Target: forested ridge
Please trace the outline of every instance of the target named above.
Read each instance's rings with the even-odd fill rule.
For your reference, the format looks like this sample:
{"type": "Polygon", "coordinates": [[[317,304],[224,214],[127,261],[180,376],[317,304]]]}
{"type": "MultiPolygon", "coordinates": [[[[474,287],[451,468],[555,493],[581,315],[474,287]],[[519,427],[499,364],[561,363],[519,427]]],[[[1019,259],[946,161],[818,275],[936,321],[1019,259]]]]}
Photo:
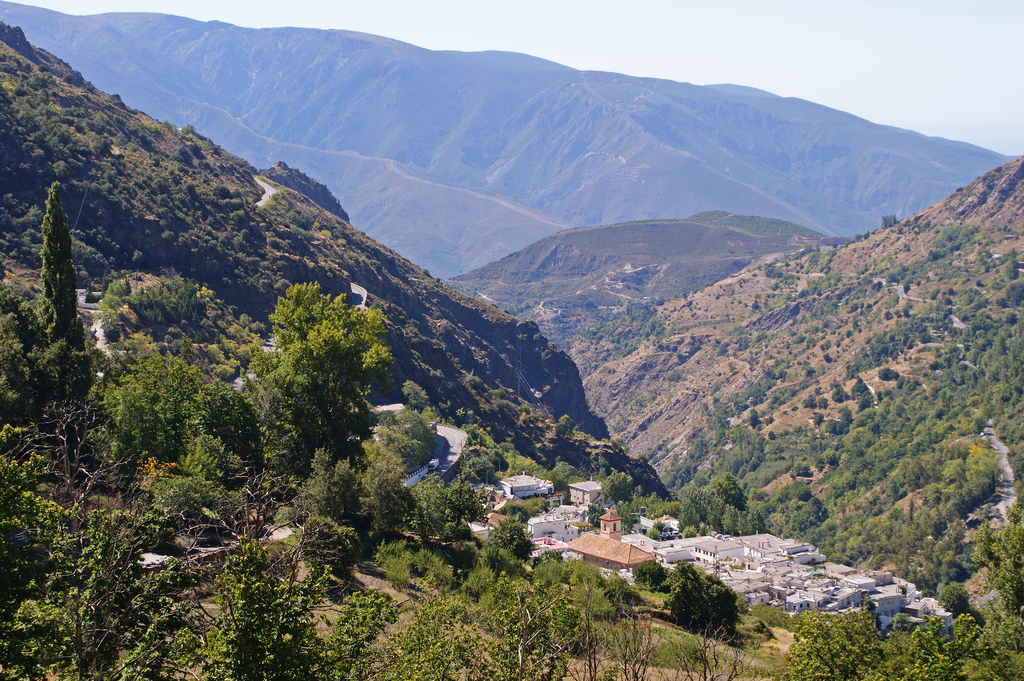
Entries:
{"type": "Polygon", "coordinates": [[[756,268],[659,307],[635,306],[622,321],[596,328],[573,349],[586,371],[588,392],[616,435],[651,458],[671,489],[699,488],[716,475],[730,473],[740,481],[773,532],[813,541],[829,558],[852,565],[890,569],[929,590],[970,579],[977,567],[972,561],[975,531],[989,522],[994,495],[1003,480],[997,453],[980,434],[990,420],[1010,451],[1009,459],[1020,488],[1023,330],[1021,319],[1020,160],[991,172],[923,214],[888,225],[835,250],[799,254],[756,268]]]}

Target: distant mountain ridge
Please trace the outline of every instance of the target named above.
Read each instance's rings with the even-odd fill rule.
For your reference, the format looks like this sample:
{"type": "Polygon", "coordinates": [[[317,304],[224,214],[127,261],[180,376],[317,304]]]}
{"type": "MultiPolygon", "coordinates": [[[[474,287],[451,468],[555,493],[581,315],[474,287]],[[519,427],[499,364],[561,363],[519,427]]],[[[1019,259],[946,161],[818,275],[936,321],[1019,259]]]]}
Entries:
{"type": "Polygon", "coordinates": [[[732,275],[759,258],[795,252],[804,247],[804,239],[822,235],[799,225],[776,219],[736,215],[720,211],[708,211],[684,220],[656,220],[570,229],[545,238],[521,250],[449,281],[466,293],[482,297],[518,315],[536,321],[547,336],[564,348],[570,345],[572,336],[624,314],[630,304],[675,298],[732,275]]]}
{"type": "Polygon", "coordinates": [[[812,103],[733,85],[702,86],[607,73],[583,72],[529,56],[505,53],[433,52],[391,40],[351,32],[302,29],[250,29],[154,14],[117,14],[75,17],[0,1],[0,19],[23,26],[31,40],[78,65],[90,80],[161,118],[191,124],[259,167],[282,159],[319,177],[342,199],[355,224],[443,277],[465,272],[566,227],[681,216],[714,209],[786,219],[832,235],[863,232],[876,225],[880,215],[914,213],[1006,159],[985,149],[879,125],[812,103]]]}

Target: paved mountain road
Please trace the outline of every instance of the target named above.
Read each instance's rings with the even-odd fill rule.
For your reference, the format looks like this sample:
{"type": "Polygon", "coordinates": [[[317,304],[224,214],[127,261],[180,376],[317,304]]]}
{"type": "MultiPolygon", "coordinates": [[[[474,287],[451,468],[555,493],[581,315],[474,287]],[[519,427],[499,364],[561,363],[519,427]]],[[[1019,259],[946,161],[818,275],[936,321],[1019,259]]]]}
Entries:
{"type": "Polygon", "coordinates": [[[1001,499],[995,508],[999,513],[1004,525],[1007,521],[1007,511],[1018,500],[1014,488],[1014,473],[1008,462],[1008,455],[1009,451],[1006,445],[997,438],[990,419],[983,433],[993,447],[1000,455],[999,463],[1002,470],[1002,481],[999,492],[1001,499]]]}

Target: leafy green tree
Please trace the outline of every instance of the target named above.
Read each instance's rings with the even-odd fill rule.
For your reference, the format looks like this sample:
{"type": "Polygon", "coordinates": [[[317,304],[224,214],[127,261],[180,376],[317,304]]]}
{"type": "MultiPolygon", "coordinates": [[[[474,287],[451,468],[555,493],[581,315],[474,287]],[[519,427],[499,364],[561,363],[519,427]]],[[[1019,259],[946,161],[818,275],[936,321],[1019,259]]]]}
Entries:
{"type": "Polygon", "coordinates": [[[621,501],[627,501],[632,498],[634,489],[632,476],[627,473],[620,471],[614,471],[607,476],[601,485],[602,496],[607,500],[613,503],[621,501]]]}
{"type": "Polygon", "coordinates": [[[746,495],[741,487],[731,473],[725,473],[713,478],[710,483],[711,491],[724,502],[741,512],[746,511],[746,495]]]}
{"type": "Polygon", "coordinates": [[[460,681],[467,678],[476,679],[491,678],[485,671],[488,660],[484,654],[487,646],[472,621],[464,603],[457,597],[433,594],[418,607],[409,625],[386,641],[381,655],[377,658],[371,678],[383,681],[405,681],[409,679],[427,679],[439,681],[460,681]]]}
{"type": "Polygon", "coordinates": [[[572,420],[568,415],[564,415],[555,423],[554,432],[557,437],[566,438],[571,437],[575,430],[575,425],[572,420]]]}
{"type": "Polygon", "coordinates": [[[875,626],[874,616],[866,611],[844,615],[834,615],[815,611],[804,614],[797,626],[795,640],[786,659],[786,666],[782,678],[787,681],[845,681],[867,678],[881,660],[882,643],[875,626]]]}
{"type": "Polygon", "coordinates": [[[396,621],[398,615],[396,606],[387,595],[372,589],[367,589],[350,595],[341,607],[332,632],[327,641],[327,668],[339,678],[366,678],[372,667],[369,654],[370,647],[384,631],[386,627],[396,621]]]}
{"type": "Polygon", "coordinates": [[[143,550],[155,544],[164,529],[164,518],[132,511],[88,511],[74,508],[51,512],[41,526],[41,541],[48,548],[49,560],[40,581],[39,595],[21,612],[46,633],[34,640],[34,652],[44,663],[48,672],[59,678],[95,679],[112,678],[163,679],[170,678],[172,636],[184,626],[184,605],[179,598],[179,578],[175,565],[158,572],[144,572],[139,564],[143,550]]]}
{"type": "Polygon", "coordinates": [[[314,672],[322,663],[324,647],[317,634],[313,609],[321,604],[325,583],[322,575],[311,575],[301,580],[290,578],[282,580],[268,573],[267,552],[257,544],[243,540],[239,555],[229,558],[224,572],[216,581],[216,603],[222,612],[208,633],[202,650],[207,666],[207,678],[217,681],[281,681],[299,678],[314,678],[314,672]]]}
{"type": "Polygon", "coordinates": [[[422,412],[430,407],[429,399],[425,390],[419,385],[411,380],[407,380],[402,387],[403,396],[406,398],[406,402],[411,409],[422,412]]]}
{"type": "Polygon", "coordinates": [[[199,371],[179,358],[156,355],[139,362],[119,383],[108,390],[103,403],[111,418],[112,449],[116,459],[142,461],[151,457],[163,463],[176,463],[186,455],[192,438],[197,411],[198,397],[202,390],[202,380],[199,371]]]}
{"type": "Polygon", "coordinates": [[[429,461],[437,445],[437,432],[430,424],[431,417],[427,414],[423,414],[410,409],[405,409],[397,413],[386,413],[381,416],[376,431],[376,437],[384,446],[399,455],[406,467],[410,469],[424,464],[429,461]]]}
{"type": "Polygon", "coordinates": [[[968,677],[963,663],[971,656],[981,631],[970,615],[960,615],[954,624],[952,640],[945,635],[942,621],[935,617],[929,618],[927,627],[918,628],[911,635],[910,655],[913,660],[913,665],[903,677],[903,681],[965,681],[968,677]]]}
{"type": "Polygon", "coordinates": [[[345,303],[343,294],[333,298],[322,293],[318,283],[291,285],[271,316],[277,351],[255,353],[252,364],[257,383],[278,397],[268,401],[274,402],[273,422],[267,424],[274,432],[294,435],[297,451],[282,453],[281,466],[301,475],[307,475],[316,449],[324,449],[336,460],[347,459],[357,471],[366,467],[361,442],[371,437],[374,419],[365,398],[374,382],[384,385],[388,382],[387,368],[393,359],[383,340],[385,331],[382,313],[378,310],[360,310],[345,303]]]}
{"type": "Polygon", "coordinates": [[[410,525],[413,531],[420,537],[421,541],[426,541],[434,537],[440,538],[444,532],[446,516],[445,484],[436,476],[428,476],[411,487],[411,491],[413,499],[413,506],[410,525]]]}
{"type": "Polygon", "coordinates": [[[403,526],[410,511],[412,503],[411,491],[404,485],[405,477],[405,467],[395,454],[376,444],[367,447],[370,463],[363,478],[364,488],[361,500],[363,511],[369,518],[371,531],[378,536],[389,534],[394,532],[403,526]]]}
{"type": "Polygon", "coordinates": [[[635,581],[638,586],[644,586],[656,591],[660,590],[668,576],[668,572],[657,560],[649,560],[642,563],[634,569],[634,577],[635,581]]]}
{"type": "Polygon", "coordinates": [[[600,527],[600,517],[604,514],[605,510],[601,504],[597,503],[593,503],[588,506],[587,515],[587,522],[595,527],[600,527]]]}
{"type": "Polygon", "coordinates": [[[471,538],[468,523],[483,520],[485,508],[481,494],[465,481],[460,481],[447,487],[445,491],[445,521],[441,537],[447,541],[465,540],[471,538]]]}
{"type": "Polygon", "coordinates": [[[222,445],[223,460],[219,461],[225,484],[229,484],[232,478],[240,474],[246,466],[261,470],[263,463],[262,443],[256,411],[245,394],[220,381],[214,381],[202,387],[195,406],[195,425],[198,432],[219,440],[222,445]]]}
{"type": "Polygon", "coordinates": [[[960,584],[949,584],[944,586],[939,594],[938,601],[948,610],[952,613],[954,618],[958,618],[961,614],[967,614],[970,610],[970,604],[969,595],[966,589],[960,584]]]}
{"type": "Polygon", "coordinates": [[[300,499],[313,514],[328,518],[338,523],[355,520],[361,511],[360,500],[361,482],[358,475],[347,461],[332,462],[330,455],[323,449],[316,451],[312,465],[312,472],[303,485],[300,499]]]}
{"type": "Polygon", "coordinates": [[[517,519],[509,517],[504,520],[495,528],[491,532],[488,538],[488,544],[506,550],[518,560],[525,561],[529,558],[534,546],[527,533],[527,527],[517,519]]]}
{"type": "Polygon", "coordinates": [[[580,619],[578,611],[570,607],[560,589],[551,593],[533,588],[524,580],[501,576],[491,590],[492,606],[488,620],[488,628],[498,639],[492,650],[491,669],[495,681],[552,681],[563,678],[569,658],[569,651],[579,629],[580,619]]]}
{"type": "Polygon", "coordinates": [[[0,423],[23,424],[39,414],[37,408],[44,406],[51,393],[37,395],[38,389],[37,383],[38,375],[37,360],[48,345],[38,316],[33,308],[18,297],[7,287],[0,283],[0,423]]]}
{"type": "Polygon", "coordinates": [[[892,630],[895,632],[909,633],[916,629],[916,625],[912,621],[909,615],[903,612],[896,614],[892,621],[892,630]]]}
{"type": "MultiPolygon", "coordinates": [[[[0,583],[0,667],[8,672],[12,678],[32,678],[39,675],[37,661],[33,659],[31,638],[43,632],[36,631],[33,623],[19,621],[17,615],[23,603],[33,597],[36,590],[39,567],[32,543],[3,540],[0,544],[0,574],[4,575],[0,583]]],[[[37,457],[27,462],[19,462],[6,455],[0,455],[0,536],[11,537],[26,527],[39,526],[42,502],[32,491],[41,478],[42,461],[37,457]]],[[[6,449],[19,434],[8,425],[0,433],[0,447],[6,449]]]]}
{"type": "Polygon", "coordinates": [[[42,267],[40,275],[42,294],[39,304],[39,313],[44,332],[51,344],[64,339],[72,349],[80,350],[84,349],[84,330],[77,314],[76,274],[72,259],[72,238],[59,196],[59,184],[55,182],[50,187],[46,205],[46,212],[41,226],[42,240],[42,267]]]}
{"type": "Polygon", "coordinates": [[[977,549],[974,555],[975,565],[989,569],[989,585],[1000,593],[1000,606],[1007,616],[1019,623],[1024,612],[1024,516],[1018,502],[1008,510],[1008,524],[1000,530],[994,531],[985,523],[978,535],[977,549]]]}
{"type": "Polygon", "coordinates": [[[703,630],[709,627],[730,632],[734,631],[740,615],[735,593],[715,576],[706,574],[690,563],[679,563],[670,574],[666,582],[669,592],[666,605],[676,622],[692,630],[703,630]]]}

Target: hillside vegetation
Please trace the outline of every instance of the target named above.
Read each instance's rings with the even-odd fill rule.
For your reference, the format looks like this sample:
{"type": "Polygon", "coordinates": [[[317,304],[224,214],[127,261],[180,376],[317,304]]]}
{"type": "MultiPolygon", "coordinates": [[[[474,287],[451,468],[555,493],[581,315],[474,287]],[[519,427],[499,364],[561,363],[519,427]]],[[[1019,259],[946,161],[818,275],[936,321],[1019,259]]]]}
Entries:
{"type": "Polygon", "coordinates": [[[191,125],[261,168],[279,160],[311,171],[343,199],[355,224],[440,277],[448,277],[477,268],[562,229],[652,218],[676,219],[712,208],[783,219],[834,235],[867,232],[883,215],[915,213],[1007,158],[976,147],[880,125],[806,101],[749,90],[578,70],[518,53],[432,51],[361,33],[291,28],[249,29],[218,22],[204,23],[166,15],[122,13],[80,17],[5,2],[0,4],[0,19],[23,27],[33,41],[73,63],[101,87],[160,119],[191,125]]]}
{"type": "Polygon", "coordinates": [[[803,253],[753,269],[657,307],[635,307],[624,319],[597,329],[572,347],[593,404],[632,451],[651,458],[671,489],[697,484],[723,471],[735,474],[769,516],[769,529],[813,541],[832,559],[892,568],[927,587],[968,578],[972,569],[968,556],[974,528],[988,521],[988,504],[1001,478],[996,453],[978,435],[990,418],[1011,450],[1011,462],[1021,480],[1023,386],[1019,359],[1024,346],[1018,254],[1024,249],[1022,160],[997,168],[923,213],[828,252],[803,253]]]}
{"type": "MultiPolygon", "coordinates": [[[[279,298],[292,284],[316,280],[327,295],[348,295],[353,282],[369,291],[368,307],[382,311],[386,341],[394,356],[387,383],[374,383],[371,400],[392,402],[405,401],[400,388],[409,380],[421,387],[440,416],[491,430],[498,442],[510,441],[518,432],[520,453],[551,469],[560,457],[589,472],[623,468],[650,492],[664,489],[647,464],[583,438],[547,440],[555,420],[566,415],[579,431],[606,438],[605,423],[590,412],[573,361],[543,337],[537,327],[455,292],[303,195],[280,186],[264,205],[256,205],[265,191],[255,182],[260,172],[189,129],[159,123],[95,89],[64,63],[28,44],[19,30],[4,26],[0,38],[0,120],[6,122],[0,140],[1,236],[4,246],[5,284],[28,301],[37,297],[42,208],[49,184],[60,182],[71,225],[79,286],[93,289],[100,309],[85,313],[94,330],[101,328],[111,350],[138,355],[189,352],[206,375],[228,380],[244,376],[253,353],[269,331],[268,316],[279,298]],[[530,426],[520,426],[522,406],[538,411],[530,426]]],[[[291,184],[316,188],[315,182],[289,171],[291,184]]]]}
{"type": "Polygon", "coordinates": [[[730,276],[754,261],[799,250],[802,243],[795,236],[816,236],[815,232],[786,221],[750,216],[735,216],[722,212],[700,213],[700,219],[643,221],[568,230],[554,234],[500,260],[451,280],[462,291],[482,297],[518,316],[536,321],[545,333],[562,347],[568,347],[573,336],[624,315],[628,305],[678,297],[730,276]]]}

